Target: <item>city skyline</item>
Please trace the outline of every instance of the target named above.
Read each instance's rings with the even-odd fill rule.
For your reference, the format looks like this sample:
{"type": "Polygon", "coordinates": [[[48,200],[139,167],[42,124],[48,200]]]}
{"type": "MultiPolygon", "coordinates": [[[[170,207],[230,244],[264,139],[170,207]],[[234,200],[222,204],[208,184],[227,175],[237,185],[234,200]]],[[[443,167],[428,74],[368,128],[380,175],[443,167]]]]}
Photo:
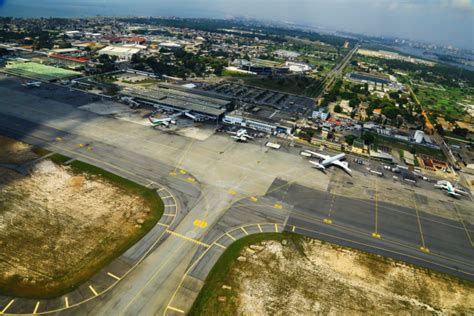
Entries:
{"type": "Polygon", "coordinates": [[[128,0],[113,1],[109,0],[83,1],[71,0],[66,3],[55,0],[45,0],[35,4],[25,0],[0,0],[0,16],[33,17],[54,17],[134,15],[224,18],[242,17],[285,22],[333,30],[378,36],[388,36],[444,45],[450,45],[461,48],[474,49],[474,6],[471,0],[431,0],[427,1],[415,0],[395,1],[351,0],[334,1],[322,0],[298,0],[294,1],[280,0],[271,3],[267,0],[205,0],[198,3],[188,0],[183,0],[178,3],[168,0],[157,2],[146,0],[139,0],[132,3],[128,0]]]}

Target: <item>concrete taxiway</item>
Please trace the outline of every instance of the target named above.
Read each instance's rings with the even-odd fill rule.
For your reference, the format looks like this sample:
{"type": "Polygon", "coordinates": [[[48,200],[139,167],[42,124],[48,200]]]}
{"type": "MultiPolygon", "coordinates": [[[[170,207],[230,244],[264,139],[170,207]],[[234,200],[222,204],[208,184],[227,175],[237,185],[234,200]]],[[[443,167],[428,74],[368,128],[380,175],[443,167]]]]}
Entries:
{"type": "MultiPolygon", "coordinates": [[[[22,88],[14,78],[0,78],[0,133],[95,165],[143,184],[166,190],[175,198],[169,205],[166,196],[161,195],[169,209],[176,209],[174,220],[162,235],[153,235],[148,238],[157,243],[125,277],[111,273],[119,278],[114,286],[105,292],[106,286],[86,284],[80,289],[82,298],[87,298],[87,303],[76,305],[73,296],[66,295],[57,300],[62,306],[61,314],[120,315],[153,314],[180,314],[188,309],[214,262],[231,242],[248,234],[270,231],[279,232],[286,230],[396,258],[470,279],[474,272],[472,249],[473,226],[462,215],[473,212],[462,204],[449,205],[459,216],[457,221],[429,214],[423,196],[415,189],[406,192],[406,198],[413,198],[413,208],[407,208],[379,201],[376,187],[365,192],[359,199],[340,196],[332,193],[329,176],[310,168],[305,159],[289,152],[272,151],[259,144],[240,144],[223,135],[214,135],[203,141],[195,140],[77,109],[86,104],[99,101],[85,94],[49,85],[36,89],[22,88]]],[[[21,300],[2,296],[0,300],[0,311],[11,313],[46,313],[54,309],[49,301],[21,300]]],[[[142,254],[147,247],[140,241],[133,249],[142,254]]]]}

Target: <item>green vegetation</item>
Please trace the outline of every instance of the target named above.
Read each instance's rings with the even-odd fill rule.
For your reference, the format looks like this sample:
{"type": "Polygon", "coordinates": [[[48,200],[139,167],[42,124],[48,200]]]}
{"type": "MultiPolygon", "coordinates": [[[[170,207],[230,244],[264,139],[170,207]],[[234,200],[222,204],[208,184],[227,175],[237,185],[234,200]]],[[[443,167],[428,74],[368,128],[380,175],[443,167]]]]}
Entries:
{"type": "Polygon", "coordinates": [[[32,62],[12,62],[7,64],[6,68],[2,69],[2,71],[11,74],[25,77],[37,80],[51,81],[52,80],[62,80],[80,76],[81,73],[56,67],[41,64],[32,62]]]}
{"type": "Polygon", "coordinates": [[[234,71],[226,69],[224,69],[221,74],[221,76],[234,77],[250,77],[255,76],[255,75],[247,73],[240,72],[238,71],[234,71]]]}
{"type": "Polygon", "coordinates": [[[232,310],[220,311],[217,298],[219,296],[229,294],[222,289],[222,285],[228,284],[227,279],[228,274],[240,253],[245,247],[262,241],[271,240],[281,241],[284,239],[293,241],[296,245],[300,244],[303,237],[292,233],[260,233],[262,234],[250,235],[236,241],[226,249],[212,269],[207,277],[204,285],[194,303],[188,315],[209,315],[218,314],[222,315],[226,312],[235,312],[235,308],[232,310]]]}
{"type": "Polygon", "coordinates": [[[416,94],[423,106],[425,106],[430,110],[442,115],[450,116],[458,118],[466,114],[465,108],[458,103],[472,103],[474,100],[474,88],[447,87],[423,84],[424,85],[419,84],[415,86],[416,94]]]}

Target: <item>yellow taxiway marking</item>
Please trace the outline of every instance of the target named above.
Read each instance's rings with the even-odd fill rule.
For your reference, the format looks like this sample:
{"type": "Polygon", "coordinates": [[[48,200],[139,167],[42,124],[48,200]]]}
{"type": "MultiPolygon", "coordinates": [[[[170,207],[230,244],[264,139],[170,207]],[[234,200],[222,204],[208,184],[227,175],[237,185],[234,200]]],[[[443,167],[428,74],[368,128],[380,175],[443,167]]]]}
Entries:
{"type": "Polygon", "coordinates": [[[65,297],[64,298],[64,302],[65,308],[69,308],[69,301],[67,296],[65,297]]]}
{"type": "Polygon", "coordinates": [[[235,241],[237,239],[231,235],[230,234],[226,232],[225,234],[229,237],[235,241]]]}
{"type": "Polygon", "coordinates": [[[278,203],[275,203],[273,207],[277,209],[282,209],[282,205],[278,203]]]}
{"type": "Polygon", "coordinates": [[[56,137],[55,139],[58,141],[62,141],[64,139],[61,137],[56,137]]]}
{"type": "Polygon", "coordinates": [[[175,236],[183,239],[197,244],[204,247],[208,248],[211,246],[208,244],[204,243],[200,241],[186,236],[169,230],[167,230],[168,233],[175,236]]]}
{"type": "Polygon", "coordinates": [[[330,219],[324,219],[323,222],[327,224],[332,224],[332,220],[330,219]]]}
{"type": "Polygon", "coordinates": [[[177,215],[175,214],[164,213],[163,216],[174,217],[177,215]]]}
{"type": "Polygon", "coordinates": [[[330,218],[334,203],[335,199],[335,195],[333,193],[332,197],[330,207],[328,214],[328,216],[326,217],[330,218]]]}
{"type": "Polygon", "coordinates": [[[417,221],[420,233],[421,241],[422,245],[420,248],[421,251],[427,253],[429,253],[429,249],[426,247],[424,237],[423,235],[421,223],[419,215],[418,208],[416,200],[416,195],[414,191],[414,204],[416,213],[417,221]]]}
{"type": "Polygon", "coordinates": [[[107,275],[117,280],[121,280],[120,279],[119,277],[115,275],[110,272],[107,272],[107,275]]]}
{"type": "Polygon", "coordinates": [[[98,294],[94,288],[90,285],[89,284],[89,288],[92,293],[96,296],[98,296],[98,294]]]}
{"type": "Polygon", "coordinates": [[[195,179],[191,177],[188,177],[186,180],[189,182],[195,182],[195,179]]]}
{"type": "Polygon", "coordinates": [[[258,200],[256,197],[252,196],[251,198],[250,196],[250,200],[253,202],[257,202],[258,200]]]}
{"type": "Polygon", "coordinates": [[[85,145],[81,143],[82,144],[78,144],[78,146],[82,148],[82,147],[86,146],[85,145]]]}
{"type": "Polygon", "coordinates": [[[292,228],[292,232],[294,232],[296,228],[296,226],[293,226],[292,228]]]}
{"type": "Polygon", "coordinates": [[[244,227],[240,227],[243,232],[247,235],[249,235],[247,231],[246,231],[244,227]]]}
{"type": "Polygon", "coordinates": [[[173,311],[177,311],[176,312],[184,314],[185,312],[182,310],[175,308],[171,306],[167,306],[167,309],[169,309],[173,311]]]}
{"type": "Polygon", "coordinates": [[[219,247],[223,249],[225,249],[227,248],[219,243],[215,242],[214,244],[219,247]]]}
{"type": "Polygon", "coordinates": [[[373,237],[379,239],[381,238],[381,235],[375,232],[370,235],[373,237]]]}
{"type": "Polygon", "coordinates": [[[184,170],[182,169],[181,168],[179,172],[184,175],[184,174],[188,173],[184,170]]]}
{"type": "Polygon", "coordinates": [[[230,190],[227,192],[231,195],[235,195],[238,193],[236,191],[230,190]]]}
{"type": "Polygon", "coordinates": [[[196,219],[193,223],[193,225],[198,227],[203,228],[207,227],[208,223],[206,221],[202,220],[200,220],[196,219]]]}
{"type": "Polygon", "coordinates": [[[372,234],[372,237],[380,239],[381,237],[381,236],[378,231],[378,181],[376,177],[375,184],[375,190],[374,194],[375,206],[375,230],[372,234]]]}
{"type": "Polygon", "coordinates": [[[157,224],[164,227],[169,227],[169,225],[161,223],[158,222],[157,224]]]}
{"type": "Polygon", "coordinates": [[[260,224],[257,224],[258,227],[260,232],[264,232],[263,231],[261,227],[260,224]]]}
{"type": "Polygon", "coordinates": [[[420,247],[420,249],[422,252],[429,253],[430,251],[428,248],[424,247],[420,247]]]}
{"type": "Polygon", "coordinates": [[[38,301],[35,306],[34,311],[33,309],[33,314],[36,314],[39,308],[40,304],[40,302],[38,301]]]}
{"type": "Polygon", "coordinates": [[[278,229],[278,224],[275,224],[275,232],[279,233],[277,232],[279,232],[278,229]]]}
{"type": "Polygon", "coordinates": [[[177,173],[173,171],[174,172],[170,172],[169,175],[172,176],[176,176],[177,174],[177,173]]]}
{"type": "Polygon", "coordinates": [[[14,299],[10,301],[3,309],[3,310],[0,311],[0,314],[4,314],[8,309],[14,302],[15,301],[14,299]]]}
{"type": "Polygon", "coordinates": [[[468,230],[467,229],[463,219],[461,216],[457,206],[454,202],[453,205],[455,209],[460,222],[462,222],[461,223],[469,241],[471,246],[474,247],[474,244],[472,240],[468,230]]]}

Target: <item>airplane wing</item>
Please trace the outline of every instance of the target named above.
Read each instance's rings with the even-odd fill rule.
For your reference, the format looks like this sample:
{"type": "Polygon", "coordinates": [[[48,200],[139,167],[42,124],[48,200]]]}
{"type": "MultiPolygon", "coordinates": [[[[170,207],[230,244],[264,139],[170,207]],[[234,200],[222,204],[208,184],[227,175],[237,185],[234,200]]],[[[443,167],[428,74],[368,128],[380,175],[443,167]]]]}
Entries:
{"type": "Polygon", "coordinates": [[[337,161],[333,161],[332,164],[333,164],[340,167],[350,174],[352,173],[352,170],[348,167],[348,163],[346,161],[342,161],[336,160],[337,161]]]}
{"type": "Polygon", "coordinates": [[[319,169],[324,170],[325,170],[325,167],[318,162],[312,161],[310,159],[309,163],[310,163],[319,169]]]}
{"type": "Polygon", "coordinates": [[[307,152],[314,156],[318,157],[323,160],[325,160],[331,157],[327,155],[325,155],[311,151],[307,150],[306,152],[307,152]]]}

